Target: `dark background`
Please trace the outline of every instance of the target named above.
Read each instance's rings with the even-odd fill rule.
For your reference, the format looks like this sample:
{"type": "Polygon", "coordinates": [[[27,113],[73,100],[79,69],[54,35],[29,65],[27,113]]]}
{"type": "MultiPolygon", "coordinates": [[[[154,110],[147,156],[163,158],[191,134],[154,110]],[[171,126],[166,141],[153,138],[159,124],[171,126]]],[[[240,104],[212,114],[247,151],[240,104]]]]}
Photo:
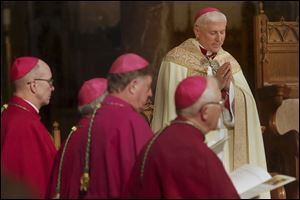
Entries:
{"type": "MultiPolygon", "coordinates": [[[[155,72],[153,84],[153,93],[155,92],[156,80],[162,58],[168,51],[190,37],[194,37],[192,29],[194,15],[197,9],[206,6],[218,7],[226,14],[228,21],[226,38],[223,48],[232,54],[240,64],[254,94],[254,79],[253,30],[253,17],[258,14],[259,6],[258,1],[231,1],[171,2],[157,1],[153,2],[133,1],[91,2],[78,1],[74,2],[68,1],[17,1],[1,1],[1,104],[7,102],[12,92],[12,86],[8,79],[9,67],[15,57],[27,55],[36,56],[48,63],[52,70],[54,81],[55,90],[50,104],[41,109],[42,120],[50,131],[54,120],[60,123],[62,134],[64,140],[72,126],[76,124],[79,117],[77,110],[77,93],[80,87],[85,80],[97,77],[105,77],[114,59],[125,52],[132,52],[137,53],[149,60],[155,72]]],[[[286,21],[295,21],[298,15],[299,2],[295,1],[270,1],[263,2],[265,12],[271,21],[278,21],[282,15],[286,21]]]]}

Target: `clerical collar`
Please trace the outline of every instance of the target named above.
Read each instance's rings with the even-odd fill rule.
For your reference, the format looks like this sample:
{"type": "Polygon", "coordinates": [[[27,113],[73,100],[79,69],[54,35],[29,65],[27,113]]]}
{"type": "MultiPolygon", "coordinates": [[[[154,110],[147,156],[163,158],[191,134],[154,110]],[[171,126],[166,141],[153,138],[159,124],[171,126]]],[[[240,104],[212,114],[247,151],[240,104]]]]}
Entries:
{"type": "Polygon", "coordinates": [[[39,112],[39,111],[36,106],[29,101],[25,99],[22,99],[25,101],[29,104],[35,109],[38,114],[39,112]]]}
{"type": "Polygon", "coordinates": [[[199,42],[200,51],[201,49],[202,54],[208,58],[213,59],[215,58],[213,57],[215,57],[217,53],[213,53],[213,52],[206,50],[199,42]]]}

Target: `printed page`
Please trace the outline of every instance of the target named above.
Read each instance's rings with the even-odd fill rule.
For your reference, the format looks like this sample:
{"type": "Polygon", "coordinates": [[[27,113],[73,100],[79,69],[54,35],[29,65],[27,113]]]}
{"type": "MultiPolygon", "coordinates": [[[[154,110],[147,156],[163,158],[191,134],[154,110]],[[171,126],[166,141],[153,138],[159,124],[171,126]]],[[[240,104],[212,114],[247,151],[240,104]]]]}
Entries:
{"type": "Polygon", "coordinates": [[[232,181],[238,193],[241,194],[250,189],[270,179],[271,175],[264,169],[263,168],[251,165],[245,165],[230,173],[231,182],[232,181]]]}
{"type": "Polygon", "coordinates": [[[241,194],[240,195],[241,198],[246,199],[252,198],[255,197],[264,192],[273,190],[277,188],[287,184],[295,180],[297,180],[293,177],[292,177],[284,175],[275,175],[270,179],[263,183],[241,194]]]}
{"type": "Polygon", "coordinates": [[[241,198],[246,199],[252,198],[255,197],[264,192],[270,191],[296,180],[294,177],[292,177],[284,175],[276,175],[272,177],[268,172],[264,169],[263,168],[248,164],[241,167],[234,171],[230,174],[230,177],[235,187],[241,198]]]}

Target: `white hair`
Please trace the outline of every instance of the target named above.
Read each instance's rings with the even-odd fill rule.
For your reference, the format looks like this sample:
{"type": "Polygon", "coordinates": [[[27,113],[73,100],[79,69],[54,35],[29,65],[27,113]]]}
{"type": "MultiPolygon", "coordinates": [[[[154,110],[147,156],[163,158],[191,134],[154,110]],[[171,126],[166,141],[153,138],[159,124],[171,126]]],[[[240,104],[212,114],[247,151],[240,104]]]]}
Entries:
{"type": "Polygon", "coordinates": [[[213,84],[218,85],[218,84],[217,80],[213,77],[207,77],[207,86],[203,93],[195,103],[188,107],[183,109],[177,110],[176,109],[177,115],[194,115],[201,109],[203,105],[209,102],[213,101],[218,98],[217,95],[216,91],[214,87],[212,87],[213,84]]]}
{"type": "Polygon", "coordinates": [[[196,20],[195,25],[197,24],[198,25],[201,27],[201,26],[205,26],[208,22],[227,22],[227,20],[226,16],[222,13],[218,11],[212,11],[214,12],[210,12],[206,13],[200,17],[196,20]]]}

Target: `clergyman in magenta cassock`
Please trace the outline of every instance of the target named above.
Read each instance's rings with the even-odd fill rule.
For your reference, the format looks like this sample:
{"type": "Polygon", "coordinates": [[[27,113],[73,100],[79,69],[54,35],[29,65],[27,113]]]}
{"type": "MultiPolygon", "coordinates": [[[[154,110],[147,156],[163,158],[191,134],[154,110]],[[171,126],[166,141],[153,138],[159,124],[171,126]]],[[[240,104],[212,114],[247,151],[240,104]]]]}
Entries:
{"type": "Polygon", "coordinates": [[[204,135],[211,129],[216,127],[219,115],[221,111],[220,105],[221,94],[216,81],[214,83],[214,87],[205,77],[197,76],[191,76],[179,83],[176,90],[175,97],[175,103],[178,110],[178,117],[172,121],[170,125],[155,135],[145,147],[137,160],[129,181],[128,187],[122,197],[131,198],[228,198],[240,198],[224,168],[220,160],[214,152],[206,146],[204,135]],[[208,95],[208,89],[213,92],[208,95]],[[198,122],[201,117],[202,123],[198,122]],[[214,93],[219,95],[211,95],[214,93]],[[207,100],[200,100],[204,98],[207,100]]]}
{"type": "Polygon", "coordinates": [[[94,78],[84,82],[79,91],[78,96],[78,109],[81,117],[78,123],[75,127],[72,127],[71,131],[66,140],[59,150],[55,158],[54,165],[53,165],[51,181],[48,194],[48,198],[76,199],[81,197],[80,188],[80,180],[84,163],[84,155],[80,156],[78,153],[78,143],[82,138],[79,136],[84,133],[82,132],[87,130],[93,111],[102,101],[107,93],[106,91],[107,87],[107,80],[104,78],[94,78]]]}
{"type": "Polygon", "coordinates": [[[147,66],[150,65],[144,58],[132,53],[120,55],[115,61],[110,69],[108,79],[108,90],[109,94],[104,100],[100,109],[97,110],[91,124],[91,131],[87,131],[81,135],[80,155],[85,154],[85,163],[81,182],[82,190],[86,192],[83,198],[120,198],[122,192],[127,184],[132,168],[140,150],[153,135],[151,129],[143,116],[139,113],[143,108],[146,103],[148,98],[152,95],[151,87],[152,77],[149,73],[147,66]]]}
{"type": "Polygon", "coordinates": [[[20,57],[14,60],[11,70],[11,81],[15,82],[16,90],[13,96],[1,114],[1,168],[7,175],[12,177],[32,190],[31,192],[41,198],[45,197],[50,177],[51,169],[56,151],[55,147],[50,135],[45,127],[40,120],[39,111],[40,107],[49,103],[51,95],[54,89],[52,82],[52,75],[49,67],[46,63],[39,59],[34,57],[20,57]]]}

